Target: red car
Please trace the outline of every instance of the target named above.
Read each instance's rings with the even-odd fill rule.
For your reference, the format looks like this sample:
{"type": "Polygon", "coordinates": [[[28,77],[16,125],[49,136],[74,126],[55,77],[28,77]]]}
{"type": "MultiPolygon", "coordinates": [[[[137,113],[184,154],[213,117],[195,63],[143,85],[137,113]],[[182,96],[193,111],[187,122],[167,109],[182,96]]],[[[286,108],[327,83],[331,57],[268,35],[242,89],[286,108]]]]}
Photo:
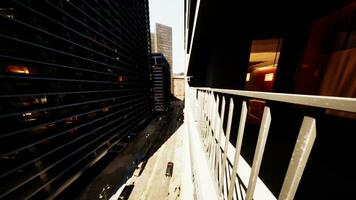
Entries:
{"type": "Polygon", "coordinates": [[[173,172],[173,166],[174,166],[173,162],[169,162],[167,163],[166,174],[164,175],[169,176],[171,177],[173,172]]]}

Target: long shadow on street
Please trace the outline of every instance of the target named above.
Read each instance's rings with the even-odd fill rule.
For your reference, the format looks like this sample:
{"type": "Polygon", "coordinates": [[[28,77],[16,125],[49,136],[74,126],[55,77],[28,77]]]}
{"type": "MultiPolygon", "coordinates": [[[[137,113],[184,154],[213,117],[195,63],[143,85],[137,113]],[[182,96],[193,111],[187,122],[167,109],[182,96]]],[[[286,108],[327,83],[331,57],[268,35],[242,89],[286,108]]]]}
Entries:
{"type": "Polygon", "coordinates": [[[55,199],[93,199],[93,200],[109,198],[116,190],[126,183],[127,179],[132,176],[135,169],[140,162],[145,159],[149,159],[176,131],[183,124],[183,101],[176,99],[172,103],[168,112],[163,114],[158,114],[146,123],[143,126],[136,136],[121,153],[109,153],[105,156],[92,167],[84,172],[85,173],[55,199]]]}

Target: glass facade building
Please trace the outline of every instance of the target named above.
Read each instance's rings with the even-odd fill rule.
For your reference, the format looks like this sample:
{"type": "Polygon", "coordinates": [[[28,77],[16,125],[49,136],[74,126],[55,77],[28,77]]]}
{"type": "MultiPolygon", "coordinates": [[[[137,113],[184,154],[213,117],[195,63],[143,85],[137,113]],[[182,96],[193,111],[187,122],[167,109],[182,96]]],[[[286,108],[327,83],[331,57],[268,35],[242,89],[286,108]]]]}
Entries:
{"type": "Polygon", "coordinates": [[[164,55],[160,53],[154,53],[151,55],[152,75],[152,85],[154,101],[154,110],[157,112],[165,112],[168,110],[170,103],[171,92],[170,94],[171,89],[170,80],[171,80],[169,68],[169,64],[166,59],[164,55]]]}
{"type": "Polygon", "coordinates": [[[135,1],[107,0],[100,1],[70,0],[23,0],[19,1],[1,0],[0,5],[0,161],[0,199],[34,199],[53,198],[98,160],[125,135],[129,133],[151,116],[152,112],[149,67],[150,44],[148,0],[135,1]]]}

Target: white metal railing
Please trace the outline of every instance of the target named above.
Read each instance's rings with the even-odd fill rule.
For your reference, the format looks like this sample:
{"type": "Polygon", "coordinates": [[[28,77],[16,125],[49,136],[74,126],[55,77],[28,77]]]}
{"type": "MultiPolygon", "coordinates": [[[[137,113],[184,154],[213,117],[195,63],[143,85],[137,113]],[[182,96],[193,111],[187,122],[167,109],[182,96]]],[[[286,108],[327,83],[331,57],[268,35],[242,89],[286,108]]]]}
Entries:
{"type": "MultiPolygon", "coordinates": [[[[234,109],[234,102],[232,98],[227,99],[226,95],[235,95],[296,104],[356,113],[356,98],[328,97],[305,95],[284,94],[274,93],[258,92],[204,88],[195,88],[189,87],[186,93],[186,98],[193,116],[189,116],[190,120],[196,121],[199,128],[201,144],[205,150],[209,165],[210,171],[210,175],[213,179],[215,183],[215,188],[218,198],[223,199],[244,199],[248,200],[255,199],[277,199],[261,180],[258,176],[271,121],[270,107],[266,106],[264,108],[263,114],[253,160],[252,167],[248,165],[244,158],[240,155],[248,109],[245,101],[242,101],[241,111],[236,142],[236,147],[229,142],[234,109]],[[228,110],[226,127],[223,127],[226,107],[228,104],[228,110]],[[219,115],[218,108],[221,103],[221,109],[219,115]],[[241,185],[248,186],[241,189],[241,185]],[[235,184],[239,182],[243,184],[235,184]]],[[[297,189],[310,153],[316,137],[316,123],[313,117],[304,116],[290,161],[278,199],[286,200],[293,199],[297,189]]],[[[199,187],[196,192],[205,194],[204,187],[199,187]]],[[[194,172],[194,168],[192,173],[201,173],[199,170],[194,172]]],[[[211,190],[211,188],[205,186],[206,190],[211,190]]]]}

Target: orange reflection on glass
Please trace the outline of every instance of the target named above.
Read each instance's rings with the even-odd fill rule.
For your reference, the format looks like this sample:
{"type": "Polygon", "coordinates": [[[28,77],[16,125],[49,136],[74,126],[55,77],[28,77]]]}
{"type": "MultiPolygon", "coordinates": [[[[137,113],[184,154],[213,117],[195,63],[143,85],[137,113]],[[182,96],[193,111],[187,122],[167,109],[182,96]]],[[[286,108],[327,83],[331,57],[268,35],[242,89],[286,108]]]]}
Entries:
{"type": "Polygon", "coordinates": [[[9,73],[24,74],[36,74],[37,72],[36,68],[34,67],[30,67],[23,65],[12,64],[8,64],[5,68],[5,71],[9,73]]]}
{"type": "Polygon", "coordinates": [[[6,70],[6,72],[13,73],[29,74],[30,74],[30,70],[25,66],[17,65],[7,65],[6,70]]]}

